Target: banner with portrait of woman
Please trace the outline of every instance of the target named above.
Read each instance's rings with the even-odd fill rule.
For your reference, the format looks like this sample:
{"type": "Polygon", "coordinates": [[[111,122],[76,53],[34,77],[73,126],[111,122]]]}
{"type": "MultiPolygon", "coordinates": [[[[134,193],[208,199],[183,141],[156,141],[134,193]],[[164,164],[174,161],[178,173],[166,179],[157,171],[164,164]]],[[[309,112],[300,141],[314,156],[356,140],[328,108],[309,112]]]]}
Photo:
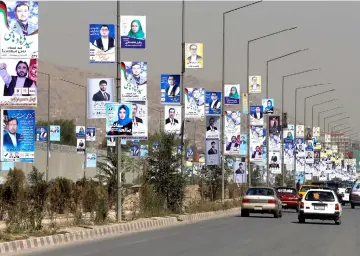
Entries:
{"type": "Polygon", "coordinates": [[[133,137],[132,107],[133,107],[132,103],[107,103],[106,106],[106,135],[108,136],[121,138],[126,139],[137,139],[133,137]]]}
{"type": "Polygon", "coordinates": [[[120,19],[120,36],[121,48],[139,49],[143,49],[146,48],[146,16],[121,16],[120,19]]]}
{"type": "Polygon", "coordinates": [[[225,84],[224,87],[224,104],[227,105],[236,105],[240,104],[240,99],[241,101],[240,94],[240,84],[225,84]]]}

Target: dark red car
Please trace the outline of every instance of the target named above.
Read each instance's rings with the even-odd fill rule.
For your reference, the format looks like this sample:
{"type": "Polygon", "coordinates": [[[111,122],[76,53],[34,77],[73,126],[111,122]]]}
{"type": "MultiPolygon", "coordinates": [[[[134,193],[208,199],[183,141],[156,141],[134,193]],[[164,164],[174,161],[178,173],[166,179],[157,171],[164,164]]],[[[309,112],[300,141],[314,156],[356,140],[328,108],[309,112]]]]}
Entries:
{"type": "Polygon", "coordinates": [[[291,187],[276,187],[275,189],[282,204],[282,208],[285,209],[295,209],[298,213],[298,201],[300,197],[299,196],[297,193],[296,189],[291,187]]]}

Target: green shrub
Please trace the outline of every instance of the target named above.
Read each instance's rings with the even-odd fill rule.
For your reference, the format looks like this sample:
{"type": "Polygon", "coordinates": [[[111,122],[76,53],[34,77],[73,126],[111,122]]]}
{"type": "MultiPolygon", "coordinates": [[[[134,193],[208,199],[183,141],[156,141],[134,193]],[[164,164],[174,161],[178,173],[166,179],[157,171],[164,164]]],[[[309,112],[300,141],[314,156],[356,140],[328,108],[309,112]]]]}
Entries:
{"type": "Polygon", "coordinates": [[[67,213],[70,209],[71,205],[71,201],[72,193],[73,183],[71,180],[61,177],[57,177],[49,187],[48,194],[49,200],[50,206],[49,204],[50,215],[67,213]]]}

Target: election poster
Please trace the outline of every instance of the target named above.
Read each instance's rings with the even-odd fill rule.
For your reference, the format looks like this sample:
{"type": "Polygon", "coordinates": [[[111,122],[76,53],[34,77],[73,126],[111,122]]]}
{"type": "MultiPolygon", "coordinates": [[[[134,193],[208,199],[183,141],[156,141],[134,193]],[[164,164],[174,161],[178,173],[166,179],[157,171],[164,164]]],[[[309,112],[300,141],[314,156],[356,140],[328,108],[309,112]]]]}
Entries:
{"type": "Polygon", "coordinates": [[[89,24],[89,53],[90,63],[115,63],[116,56],[115,52],[116,46],[116,39],[115,24],[89,24]]]}
{"type": "Polygon", "coordinates": [[[96,127],[87,127],[86,130],[86,141],[96,141],[96,127]]]}
{"type": "Polygon", "coordinates": [[[225,84],[224,87],[224,104],[227,105],[236,105],[240,104],[240,84],[225,84]]]}
{"type": "Polygon", "coordinates": [[[206,90],[205,97],[205,115],[221,115],[222,111],[222,104],[221,100],[222,98],[222,94],[221,92],[207,91],[206,90]]]}
{"type": "Polygon", "coordinates": [[[185,112],[185,118],[190,118],[199,119],[204,118],[205,114],[205,89],[203,88],[185,88],[184,92],[185,112]]]}
{"type": "Polygon", "coordinates": [[[264,156],[263,158],[264,150],[264,145],[266,132],[263,126],[250,126],[250,153],[249,151],[250,157],[250,161],[253,162],[264,162],[264,156]]]}
{"type": "Polygon", "coordinates": [[[121,48],[139,49],[143,49],[146,48],[146,16],[125,16],[125,15],[120,17],[120,36],[121,48]]]}
{"type": "Polygon", "coordinates": [[[132,103],[107,103],[106,106],[106,136],[117,137],[124,139],[136,139],[133,136],[132,107],[132,103]]]}
{"type": "Polygon", "coordinates": [[[180,78],[181,80],[180,75],[166,74],[162,74],[160,80],[160,84],[161,98],[160,102],[163,104],[180,104],[180,98],[181,94],[180,93],[181,89],[180,78]]]}
{"type": "Polygon", "coordinates": [[[247,134],[241,134],[240,137],[240,156],[246,156],[247,154],[247,134]]]}
{"type": "Polygon", "coordinates": [[[220,116],[206,116],[206,133],[205,135],[206,139],[220,139],[220,133],[221,129],[220,124],[221,126],[221,120],[220,116]]]}
{"type": "Polygon", "coordinates": [[[274,114],[274,99],[263,99],[262,102],[263,110],[263,114],[274,114]]]}
{"type": "Polygon", "coordinates": [[[85,126],[76,126],[75,128],[76,132],[75,130],[76,137],[77,139],[84,138],[86,137],[85,126]]]}
{"type": "Polygon", "coordinates": [[[249,93],[261,93],[261,76],[249,76],[249,93]]]}
{"type": "Polygon", "coordinates": [[[264,125],[263,107],[264,106],[250,106],[250,125],[255,125],[260,126],[264,125]]]}
{"type": "Polygon", "coordinates": [[[38,59],[38,20],[39,6],[37,1],[5,1],[7,2],[0,1],[0,58],[11,59],[38,59]]]}
{"type": "Polygon", "coordinates": [[[219,144],[219,140],[214,139],[212,140],[207,140],[205,141],[206,151],[206,165],[208,166],[215,165],[219,165],[220,163],[219,144]]]}
{"type": "Polygon", "coordinates": [[[97,164],[97,157],[96,153],[86,153],[86,168],[96,168],[97,164]]]}
{"type": "Polygon", "coordinates": [[[240,158],[236,158],[236,159],[233,163],[233,165],[234,181],[237,184],[242,184],[247,183],[247,181],[246,162],[241,162],[241,160],[240,158]]]}
{"type": "Polygon", "coordinates": [[[28,106],[37,107],[37,70],[38,68],[37,59],[0,59],[0,106],[28,106]]]}
{"type": "Polygon", "coordinates": [[[182,120],[181,117],[181,106],[164,106],[164,129],[165,133],[175,133],[179,135],[180,135],[181,131],[182,120]]]}
{"type": "Polygon", "coordinates": [[[36,137],[36,141],[39,142],[47,142],[48,136],[48,127],[46,126],[39,126],[37,127],[36,128],[36,132],[35,130],[36,137]]]}
{"type": "Polygon", "coordinates": [[[87,115],[88,119],[106,118],[105,104],[109,102],[115,102],[114,85],[114,78],[88,78],[87,93],[87,115]]]}
{"type": "Polygon", "coordinates": [[[50,125],[50,141],[60,141],[61,139],[61,127],[58,125],[50,125]]]}
{"type": "Polygon", "coordinates": [[[148,138],[148,109],[146,100],[141,102],[132,102],[132,123],[133,121],[132,128],[132,133],[133,139],[142,140],[147,140],[148,138]]]}
{"type": "Polygon", "coordinates": [[[132,101],[147,101],[147,62],[130,61],[126,61],[121,63],[121,99],[123,102],[132,101]]]}
{"type": "Polygon", "coordinates": [[[242,105],[242,113],[247,115],[249,110],[248,109],[248,94],[246,93],[241,93],[242,105]]]}
{"type": "Polygon", "coordinates": [[[86,143],[85,139],[77,139],[77,154],[83,154],[85,153],[86,143]]]}
{"type": "Polygon", "coordinates": [[[27,110],[23,109],[19,110],[13,109],[5,109],[1,111],[1,118],[2,122],[1,137],[0,145],[2,149],[1,161],[8,162],[34,162],[35,154],[35,110],[27,110]]]}
{"type": "Polygon", "coordinates": [[[225,111],[224,114],[224,136],[225,134],[224,143],[224,155],[239,155],[240,153],[240,144],[241,122],[241,116],[240,118],[241,112],[239,111],[225,111]]]}
{"type": "Polygon", "coordinates": [[[185,43],[185,55],[184,59],[185,63],[185,68],[189,68],[190,69],[194,68],[199,69],[199,68],[202,69],[204,64],[203,60],[204,56],[203,49],[203,43],[185,43]]]}

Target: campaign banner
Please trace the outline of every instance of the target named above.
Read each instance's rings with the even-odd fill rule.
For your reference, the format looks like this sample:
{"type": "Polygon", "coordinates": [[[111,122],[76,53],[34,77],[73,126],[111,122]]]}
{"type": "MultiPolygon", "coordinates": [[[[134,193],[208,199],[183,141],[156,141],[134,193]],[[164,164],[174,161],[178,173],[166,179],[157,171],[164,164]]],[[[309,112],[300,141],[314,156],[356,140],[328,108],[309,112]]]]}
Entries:
{"type": "Polygon", "coordinates": [[[237,184],[242,184],[247,183],[247,177],[246,166],[246,162],[241,162],[241,159],[237,157],[233,163],[233,168],[234,182],[237,184]]]}
{"type": "Polygon", "coordinates": [[[250,106],[250,125],[254,125],[259,126],[265,125],[264,124],[263,107],[264,106],[250,106]]]}
{"type": "Polygon", "coordinates": [[[160,84],[161,98],[160,103],[165,104],[180,104],[180,98],[181,94],[180,93],[181,89],[181,85],[180,81],[181,79],[180,75],[166,74],[162,74],[160,80],[160,84]]]}
{"type": "Polygon", "coordinates": [[[206,90],[205,97],[205,115],[221,115],[222,111],[222,104],[221,100],[222,98],[222,94],[221,92],[207,91],[206,90]]]}
{"type": "Polygon", "coordinates": [[[142,49],[146,48],[146,16],[121,16],[120,19],[120,34],[121,48],[140,49],[142,49]]]}
{"type": "Polygon", "coordinates": [[[86,153],[86,168],[96,168],[97,166],[97,157],[96,153],[86,153]]]}
{"type": "Polygon", "coordinates": [[[106,103],[106,135],[109,136],[118,137],[124,139],[137,139],[133,137],[132,116],[132,103],[106,103]]]}
{"type": "Polygon", "coordinates": [[[147,62],[138,62],[126,61],[121,63],[121,101],[125,102],[130,101],[147,101],[147,62]]]}
{"type": "Polygon", "coordinates": [[[81,139],[79,138],[84,138],[86,137],[85,126],[76,126],[75,129],[76,138],[81,139]]]}
{"type": "Polygon", "coordinates": [[[0,59],[0,106],[30,106],[37,107],[37,67],[38,69],[37,59],[0,59]]]}
{"type": "Polygon", "coordinates": [[[294,143],[292,142],[288,142],[284,144],[284,164],[292,166],[294,163],[294,152],[295,154],[294,143]]]}
{"type": "Polygon", "coordinates": [[[224,104],[227,105],[235,105],[240,104],[240,84],[225,84],[224,87],[224,104]]]}
{"type": "Polygon", "coordinates": [[[106,118],[105,104],[109,102],[115,102],[114,93],[114,78],[89,78],[87,86],[87,115],[88,119],[106,118]]]}
{"type": "Polygon", "coordinates": [[[186,151],[186,155],[187,159],[191,161],[193,160],[194,152],[194,146],[189,146],[186,151]]]}
{"type": "Polygon", "coordinates": [[[148,102],[145,101],[141,102],[132,102],[132,131],[132,135],[134,139],[141,140],[147,140],[148,138],[148,108],[147,103],[148,102]]]}
{"type": "Polygon", "coordinates": [[[218,165],[220,165],[219,143],[219,140],[213,139],[214,140],[209,139],[211,140],[206,140],[205,143],[206,157],[205,162],[207,166],[218,165]]]}
{"type": "Polygon", "coordinates": [[[325,143],[330,143],[331,141],[331,134],[330,133],[326,133],[325,136],[324,141],[325,139],[325,143]]]}
{"type": "Polygon", "coordinates": [[[269,159],[270,157],[269,166],[269,171],[273,174],[281,174],[281,152],[279,151],[273,151],[269,152],[269,159]]]}
{"type": "Polygon", "coordinates": [[[139,142],[132,141],[130,149],[130,154],[129,156],[133,158],[139,158],[140,156],[140,147],[139,142]]]}
{"type": "Polygon", "coordinates": [[[261,93],[261,76],[249,76],[249,93],[261,93]]]}
{"type": "Polygon", "coordinates": [[[182,119],[181,118],[181,106],[164,106],[164,129],[165,133],[173,133],[180,134],[181,132],[182,119]]]}
{"type": "Polygon", "coordinates": [[[313,127],[313,137],[320,137],[320,127],[313,127]]]}
{"type": "Polygon", "coordinates": [[[89,24],[89,57],[90,63],[115,63],[116,59],[116,33],[114,24],[89,24]]]}
{"type": "Polygon", "coordinates": [[[221,120],[220,116],[206,116],[206,133],[205,135],[206,139],[220,139],[221,125],[221,120]]]}
{"type": "Polygon", "coordinates": [[[116,137],[110,136],[108,136],[107,139],[107,147],[116,147],[116,137]]]}
{"type": "Polygon", "coordinates": [[[305,135],[304,133],[305,137],[306,140],[311,140],[313,136],[312,133],[312,128],[310,127],[306,127],[305,130],[305,135]]]}
{"type": "Polygon", "coordinates": [[[1,110],[1,119],[3,123],[3,127],[1,130],[1,138],[0,145],[2,149],[1,161],[8,162],[29,162],[33,163],[35,156],[35,110],[26,110],[24,109],[20,110],[10,109],[5,110],[1,110]]]}
{"type": "Polygon", "coordinates": [[[224,142],[224,155],[236,155],[238,156],[240,152],[240,144],[241,122],[241,116],[240,118],[241,112],[239,111],[225,111],[224,114],[224,137],[225,135],[224,142]]]}
{"type": "Polygon", "coordinates": [[[239,148],[240,152],[239,151],[240,155],[241,156],[247,156],[247,134],[241,134],[240,137],[240,150],[239,148]]]}
{"type": "Polygon", "coordinates": [[[160,142],[153,142],[152,145],[152,149],[156,151],[157,150],[160,148],[160,142]]]}
{"type": "Polygon", "coordinates": [[[242,105],[242,113],[247,115],[248,113],[248,94],[246,93],[241,93],[242,105]]]}
{"type": "Polygon", "coordinates": [[[0,58],[13,59],[38,59],[38,9],[38,1],[5,1],[7,2],[0,1],[0,58]],[[26,23],[26,26],[22,25],[26,23]]]}
{"type": "Polygon", "coordinates": [[[0,163],[1,165],[1,171],[9,171],[14,169],[15,167],[15,163],[13,162],[2,162],[0,163]]]}
{"type": "Polygon", "coordinates": [[[188,119],[194,118],[195,119],[199,119],[204,117],[205,115],[205,89],[203,88],[185,88],[184,92],[185,108],[185,118],[188,119]]]}
{"type": "Polygon", "coordinates": [[[296,125],[296,138],[304,138],[304,125],[296,125]]]}
{"type": "Polygon", "coordinates": [[[202,69],[204,64],[203,61],[203,56],[204,58],[203,51],[203,43],[185,43],[185,55],[184,59],[185,63],[185,68],[200,68],[202,69]]]}
{"type": "Polygon", "coordinates": [[[60,141],[61,137],[61,127],[58,125],[50,125],[50,141],[60,141]]]}
{"type": "Polygon", "coordinates": [[[36,141],[39,142],[47,142],[48,134],[48,127],[46,126],[39,126],[37,127],[36,128],[36,132],[35,130],[36,137],[36,141]]]}
{"type": "Polygon", "coordinates": [[[86,130],[86,141],[96,141],[96,127],[87,127],[86,130]]]}
{"type": "Polygon", "coordinates": [[[140,157],[147,157],[148,155],[148,145],[141,144],[140,147],[140,157]]]}
{"type": "Polygon", "coordinates": [[[263,153],[265,138],[266,134],[265,130],[263,126],[250,126],[250,153],[249,151],[250,157],[250,161],[253,162],[263,162],[263,153]]]}
{"type": "Polygon", "coordinates": [[[83,154],[85,153],[85,149],[86,145],[85,139],[77,139],[77,154],[83,154]]]}
{"type": "Polygon", "coordinates": [[[274,112],[274,99],[263,99],[262,102],[263,110],[263,114],[273,114],[274,112]]]}
{"type": "MultiPolygon", "coordinates": [[[[282,170],[281,147],[281,130],[282,128],[280,124],[280,116],[275,116],[271,115],[268,119],[269,135],[269,169],[270,173],[275,174],[280,174],[282,170]]],[[[266,100],[266,102],[262,104],[265,105],[269,106],[266,100]]]]}

